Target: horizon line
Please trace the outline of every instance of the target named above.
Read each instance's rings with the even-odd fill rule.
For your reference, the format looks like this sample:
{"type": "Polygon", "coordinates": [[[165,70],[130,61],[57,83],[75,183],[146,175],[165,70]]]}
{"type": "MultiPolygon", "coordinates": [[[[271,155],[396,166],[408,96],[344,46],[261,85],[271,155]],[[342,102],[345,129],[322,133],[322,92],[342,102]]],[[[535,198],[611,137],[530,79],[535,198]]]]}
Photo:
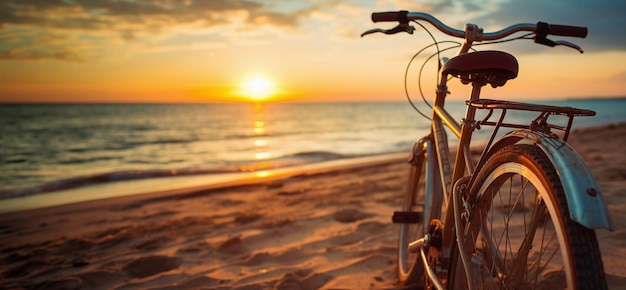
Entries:
{"type": "MultiPolygon", "coordinates": [[[[4,101],[0,101],[0,105],[55,105],[92,104],[96,105],[99,104],[103,105],[110,104],[238,104],[257,105],[280,104],[292,104],[337,103],[403,103],[408,101],[406,100],[343,100],[331,101],[327,100],[317,101],[312,100],[308,101],[304,100],[292,100],[278,101],[256,102],[230,101],[142,101],[118,101],[120,100],[108,101],[99,100],[97,101],[4,101]]],[[[594,97],[590,96],[582,97],[558,97],[546,99],[547,98],[538,98],[516,99],[516,101],[543,101],[547,100],[554,101],[575,101],[594,100],[598,101],[605,100],[615,100],[626,99],[626,95],[621,96],[604,96],[594,97]]],[[[449,102],[463,102],[466,100],[449,100],[449,102]]],[[[417,101],[412,99],[411,101],[417,101]]]]}

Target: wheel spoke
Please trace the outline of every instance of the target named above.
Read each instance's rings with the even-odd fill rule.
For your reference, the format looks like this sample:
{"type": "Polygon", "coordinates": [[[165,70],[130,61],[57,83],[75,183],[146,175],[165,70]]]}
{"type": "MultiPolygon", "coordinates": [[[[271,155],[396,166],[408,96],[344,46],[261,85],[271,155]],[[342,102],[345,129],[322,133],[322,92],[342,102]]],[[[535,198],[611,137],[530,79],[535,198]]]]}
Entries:
{"type": "MultiPolygon", "coordinates": [[[[528,256],[534,239],[537,228],[544,217],[546,213],[546,208],[540,204],[536,208],[534,206],[529,229],[525,229],[525,235],[517,252],[512,259],[507,272],[509,273],[508,277],[515,285],[527,279],[528,256]]],[[[540,252],[539,256],[541,256],[540,252]]]]}
{"type": "Polygon", "coordinates": [[[470,208],[469,220],[465,227],[463,241],[468,256],[473,259],[475,268],[466,274],[457,252],[452,261],[453,268],[450,277],[451,289],[467,289],[467,280],[464,275],[472,275],[472,280],[479,289],[539,289],[588,288],[592,287],[607,288],[603,273],[591,273],[583,268],[587,265],[601,265],[601,258],[593,233],[570,220],[566,197],[557,172],[543,152],[538,148],[529,144],[516,144],[504,148],[490,156],[476,176],[476,180],[468,189],[470,208]]]}
{"type": "Polygon", "coordinates": [[[515,285],[528,285],[533,277],[535,286],[539,283],[542,275],[559,251],[558,246],[554,247],[552,243],[557,233],[553,232],[550,238],[546,243],[546,232],[549,228],[544,225],[547,209],[542,201],[540,193],[524,176],[512,174],[491,186],[481,195],[485,199],[491,201],[488,207],[479,213],[480,221],[480,239],[471,236],[470,240],[477,241],[474,251],[475,255],[480,256],[485,260],[481,276],[474,280],[482,282],[491,280],[495,287],[515,287],[515,285]],[[536,236],[539,249],[533,248],[536,236]],[[537,231],[541,225],[543,228],[537,236],[537,231]],[[516,233],[520,231],[524,234],[516,233]],[[551,256],[546,259],[546,255],[551,256]]]}

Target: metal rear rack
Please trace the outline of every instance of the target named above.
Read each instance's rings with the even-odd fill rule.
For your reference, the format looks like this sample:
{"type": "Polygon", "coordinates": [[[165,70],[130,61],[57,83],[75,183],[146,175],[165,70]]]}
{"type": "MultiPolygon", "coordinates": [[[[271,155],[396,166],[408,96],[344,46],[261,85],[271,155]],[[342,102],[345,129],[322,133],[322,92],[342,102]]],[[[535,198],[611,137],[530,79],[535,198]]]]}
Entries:
{"type": "Polygon", "coordinates": [[[546,112],[553,115],[591,116],[595,116],[595,111],[570,107],[560,106],[542,105],[509,101],[485,99],[480,99],[472,101],[467,101],[466,104],[479,109],[509,109],[531,111],[546,112]]]}
{"type": "MultiPolygon", "coordinates": [[[[500,127],[504,127],[520,129],[529,129],[533,131],[539,131],[555,138],[559,138],[556,134],[552,133],[550,129],[556,129],[564,132],[563,141],[567,141],[574,117],[579,116],[593,116],[597,113],[595,111],[562,106],[556,106],[533,104],[510,101],[495,100],[487,99],[479,99],[472,101],[466,101],[466,104],[477,109],[486,109],[490,111],[481,121],[465,120],[473,123],[475,129],[479,130],[482,125],[495,126],[489,140],[484,148],[478,163],[475,168],[475,172],[479,171],[486,161],[486,157],[491,147],[500,127]],[[535,112],[539,112],[539,116],[528,125],[505,123],[503,121],[506,114],[507,110],[517,110],[535,112]],[[548,123],[548,117],[552,115],[560,115],[568,117],[568,121],[566,126],[561,126],[548,123]],[[502,111],[498,121],[488,121],[496,108],[502,111]]],[[[476,177],[472,176],[468,184],[473,184],[476,177]]]]}
{"type": "Polygon", "coordinates": [[[508,101],[485,99],[480,99],[472,101],[466,101],[466,104],[478,109],[488,109],[489,113],[482,120],[475,123],[476,128],[479,129],[482,125],[495,126],[493,135],[489,143],[490,144],[499,127],[504,127],[522,129],[528,129],[541,132],[552,135],[551,129],[556,129],[564,132],[563,140],[567,141],[574,117],[579,116],[595,116],[596,112],[591,110],[581,109],[571,107],[544,105],[508,101]],[[503,121],[506,114],[507,110],[516,110],[536,112],[540,112],[539,116],[528,125],[505,123],[503,121]],[[566,126],[561,126],[547,123],[549,115],[559,115],[568,117],[568,122],[566,126]],[[500,118],[497,122],[489,121],[495,109],[502,110],[500,118]]]}

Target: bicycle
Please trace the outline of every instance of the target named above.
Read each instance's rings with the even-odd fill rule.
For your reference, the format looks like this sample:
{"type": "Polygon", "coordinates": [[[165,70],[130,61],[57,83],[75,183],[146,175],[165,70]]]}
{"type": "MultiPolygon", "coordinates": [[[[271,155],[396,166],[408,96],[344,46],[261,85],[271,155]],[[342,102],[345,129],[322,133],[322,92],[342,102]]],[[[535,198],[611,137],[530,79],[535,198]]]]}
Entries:
{"type": "Polygon", "coordinates": [[[483,86],[500,87],[518,75],[518,61],[511,54],[496,50],[478,51],[472,47],[477,42],[496,43],[520,39],[532,39],[539,44],[571,47],[583,53],[579,46],[570,42],[548,40],[547,35],[585,38],[588,28],[562,25],[519,23],[488,34],[475,24],[466,24],[464,30],[452,29],[428,13],[400,11],[372,13],[372,22],[398,22],[397,27],[386,30],[378,28],[365,31],[362,36],[378,32],[388,34],[403,32],[413,33],[415,29],[409,22],[416,23],[428,31],[419,21],[425,21],[449,36],[464,39],[462,43],[456,42],[452,48],[460,47],[457,54],[449,59],[441,58],[441,45],[451,42],[439,42],[429,33],[437,50],[432,56],[438,59],[438,78],[432,110],[430,133],[414,144],[409,159],[410,171],[403,209],[393,214],[392,222],[400,224],[398,254],[398,280],[403,286],[416,285],[431,289],[553,289],[557,288],[580,289],[601,289],[607,287],[602,261],[594,229],[612,229],[606,206],[595,180],[579,155],[567,143],[574,117],[595,115],[594,111],[569,107],[543,105],[479,98],[483,86]],[[456,77],[464,84],[472,84],[464,118],[457,122],[444,107],[448,92],[447,81],[456,77]],[[471,154],[472,133],[485,126],[494,127],[477,161],[471,154]],[[523,111],[539,115],[525,124],[505,121],[506,111],[523,111]],[[459,140],[451,161],[447,129],[459,140]],[[555,115],[567,117],[567,125],[556,124],[550,117],[555,115]],[[514,38],[505,39],[521,31],[527,34],[514,38]],[[481,119],[475,118],[478,110],[487,115],[481,119]],[[498,135],[501,128],[510,128],[509,133],[498,135]],[[494,110],[500,113],[499,119],[492,120],[494,110]]]}

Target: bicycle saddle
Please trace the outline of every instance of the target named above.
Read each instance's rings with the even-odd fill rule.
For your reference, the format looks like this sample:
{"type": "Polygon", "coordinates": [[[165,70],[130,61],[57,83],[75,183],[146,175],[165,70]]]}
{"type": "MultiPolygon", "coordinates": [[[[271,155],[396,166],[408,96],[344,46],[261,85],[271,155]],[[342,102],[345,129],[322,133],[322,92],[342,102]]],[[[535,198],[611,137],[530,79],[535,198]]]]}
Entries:
{"type": "Polygon", "coordinates": [[[479,83],[480,85],[491,84],[493,87],[502,86],[510,79],[514,79],[518,73],[518,63],[515,57],[505,52],[497,51],[477,51],[456,56],[450,59],[443,65],[442,75],[451,75],[459,77],[464,84],[470,83],[479,83]]]}

